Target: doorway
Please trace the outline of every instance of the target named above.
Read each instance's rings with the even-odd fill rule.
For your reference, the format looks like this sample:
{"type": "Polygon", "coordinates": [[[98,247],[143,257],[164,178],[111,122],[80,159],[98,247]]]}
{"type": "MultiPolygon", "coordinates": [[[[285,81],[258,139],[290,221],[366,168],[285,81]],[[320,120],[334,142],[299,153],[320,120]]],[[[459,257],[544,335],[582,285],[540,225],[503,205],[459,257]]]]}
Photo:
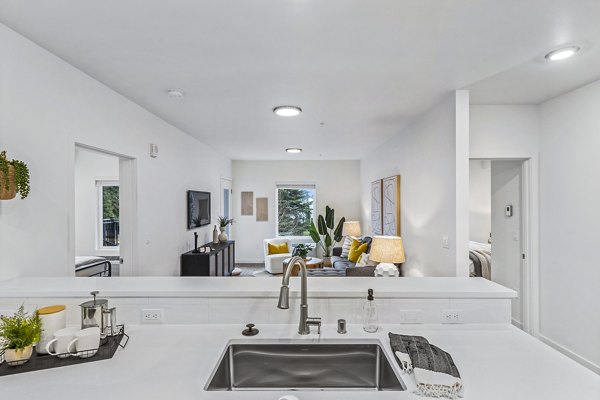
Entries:
{"type": "MultiPolygon", "coordinates": [[[[221,207],[220,211],[222,216],[226,218],[231,218],[232,210],[232,180],[228,178],[221,178],[221,207]]],[[[226,228],[226,233],[230,240],[231,238],[231,223],[226,228]]]]}
{"type": "Polygon", "coordinates": [[[135,238],[136,226],[136,182],[135,159],[103,150],[79,144],[74,147],[73,170],[73,206],[71,210],[70,239],[70,253],[74,262],[73,267],[68,271],[68,275],[82,277],[106,277],[138,275],[135,238]]]}
{"type": "Polygon", "coordinates": [[[469,252],[471,276],[481,276],[518,292],[518,298],[512,301],[512,323],[523,330],[527,314],[527,281],[529,230],[527,226],[529,205],[526,170],[527,160],[517,159],[499,159],[481,160],[470,160],[469,252]]]}

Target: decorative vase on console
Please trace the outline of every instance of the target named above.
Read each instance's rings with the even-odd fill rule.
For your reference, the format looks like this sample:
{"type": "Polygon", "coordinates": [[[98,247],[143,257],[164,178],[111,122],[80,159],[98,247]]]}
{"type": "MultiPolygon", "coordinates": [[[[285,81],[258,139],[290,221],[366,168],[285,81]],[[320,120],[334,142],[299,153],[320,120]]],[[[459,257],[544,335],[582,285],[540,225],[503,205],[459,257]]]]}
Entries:
{"type": "Polygon", "coordinates": [[[225,232],[226,227],[220,227],[220,233],[218,236],[219,243],[220,242],[226,242],[228,239],[228,237],[226,233],[225,232]]]}
{"type": "Polygon", "coordinates": [[[219,216],[218,219],[220,230],[221,233],[218,236],[218,240],[221,242],[225,242],[229,239],[225,231],[228,225],[233,224],[234,220],[230,218],[221,216],[219,216]]]}
{"type": "Polygon", "coordinates": [[[217,225],[214,226],[213,235],[213,244],[218,244],[219,242],[219,233],[217,227],[217,225]]]}

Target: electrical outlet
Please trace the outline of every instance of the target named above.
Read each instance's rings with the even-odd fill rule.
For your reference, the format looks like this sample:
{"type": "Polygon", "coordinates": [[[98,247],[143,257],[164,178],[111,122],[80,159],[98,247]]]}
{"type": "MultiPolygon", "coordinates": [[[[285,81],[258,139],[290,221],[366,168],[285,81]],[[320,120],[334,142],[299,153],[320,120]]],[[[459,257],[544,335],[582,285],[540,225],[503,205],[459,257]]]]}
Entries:
{"type": "Polygon", "coordinates": [[[463,323],[463,313],[461,309],[444,309],[446,310],[442,310],[442,323],[451,324],[456,324],[463,323]]]}
{"type": "Polygon", "coordinates": [[[161,309],[143,309],[142,312],[142,322],[145,323],[162,323],[163,315],[163,310],[161,309]]]}

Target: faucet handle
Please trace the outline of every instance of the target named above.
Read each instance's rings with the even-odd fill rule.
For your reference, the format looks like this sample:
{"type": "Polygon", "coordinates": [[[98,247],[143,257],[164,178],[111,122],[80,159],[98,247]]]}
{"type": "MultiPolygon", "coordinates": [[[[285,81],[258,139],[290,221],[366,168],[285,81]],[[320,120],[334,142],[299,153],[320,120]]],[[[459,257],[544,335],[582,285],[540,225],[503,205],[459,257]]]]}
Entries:
{"type": "Polygon", "coordinates": [[[308,317],[306,321],[306,325],[310,328],[311,325],[317,326],[317,333],[320,334],[321,334],[321,330],[320,332],[322,321],[321,323],[321,318],[317,317],[308,317]]]}

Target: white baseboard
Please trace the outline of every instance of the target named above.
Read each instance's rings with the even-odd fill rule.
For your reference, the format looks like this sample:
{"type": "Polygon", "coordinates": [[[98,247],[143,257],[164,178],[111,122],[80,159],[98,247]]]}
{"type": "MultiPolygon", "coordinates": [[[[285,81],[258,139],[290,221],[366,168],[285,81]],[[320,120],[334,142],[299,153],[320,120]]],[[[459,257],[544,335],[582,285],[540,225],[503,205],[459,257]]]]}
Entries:
{"type": "Polygon", "coordinates": [[[523,326],[522,322],[518,321],[514,318],[512,318],[512,324],[518,328],[522,330],[523,330],[523,326]]]}
{"type": "Polygon", "coordinates": [[[594,363],[581,356],[550,339],[540,334],[539,339],[546,344],[562,353],[577,362],[596,373],[600,375],[600,365],[594,363]]]}

